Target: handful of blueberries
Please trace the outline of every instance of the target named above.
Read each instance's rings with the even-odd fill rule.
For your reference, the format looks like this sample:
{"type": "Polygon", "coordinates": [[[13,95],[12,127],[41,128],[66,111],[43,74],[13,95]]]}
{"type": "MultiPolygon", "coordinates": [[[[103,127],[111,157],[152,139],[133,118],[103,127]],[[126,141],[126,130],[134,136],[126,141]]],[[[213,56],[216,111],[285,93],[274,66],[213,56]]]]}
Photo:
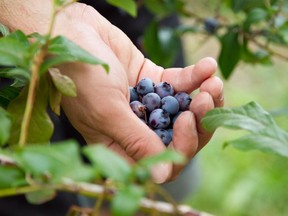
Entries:
{"type": "Polygon", "coordinates": [[[155,84],[151,79],[147,78],[142,78],[135,87],[129,86],[130,94],[130,106],[133,112],[149,126],[161,139],[166,146],[172,141],[173,133],[173,125],[178,117],[183,111],[188,110],[192,99],[188,93],[184,92],[179,92],[175,93],[172,85],[166,82],[162,82],[155,84]]]}

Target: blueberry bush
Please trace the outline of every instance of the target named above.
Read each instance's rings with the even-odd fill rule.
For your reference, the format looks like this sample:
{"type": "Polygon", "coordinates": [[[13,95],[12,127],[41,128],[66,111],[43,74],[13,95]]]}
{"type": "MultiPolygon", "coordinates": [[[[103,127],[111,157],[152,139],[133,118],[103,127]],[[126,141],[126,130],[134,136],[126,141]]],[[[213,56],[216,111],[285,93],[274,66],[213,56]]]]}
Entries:
{"type": "MultiPolygon", "coordinates": [[[[110,200],[112,215],[133,215],[138,211],[144,211],[156,215],[202,215],[202,213],[173,202],[152,181],[149,170],[155,164],[165,162],[184,163],[183,156],[168,150],[159,155],[143,159],[132,165],[100,144],[82,147],[74,140],[67,140],[51,145],[50,139],[54,129],[52,121],[47,112],[48,106],[56,115],[60,115],[60,103],[62,95],[73,97],[77,96],[77,89],[72,80],[55,67],[61,64],[75,61],[93,64],[101,64],[109,74],[109,65],[79,47],[63,36],[51,37],[51,32],[54,24],[52,18],[50,31],[43,35],[36,33],[25,35],[21,30],[11,31],[0,23],[0,78],[10,80],[9,84],[0,89],[0,197],[24,194],[31,204],[41,204],[54,198],[60,190],[94,197],[98,200],[94,209],[71,208],[67,215],[99,215],[102,200],[110,200]],[[160,193],[168,202],[161,202],[145,198],[154,193],[160,193]],[[82,154],[86,157],[89,163],[83,163],[82,154]]],[[[137,16],[137,6],[145,6],[157,17],[146,30],[143,39],[143,44],[145,51],[153,61],[165,67],[171,65],[177,54],[182,34],[202,34],[217,38],[221,46],[218,61],[223,77],[228,79],[237,65],[241,62],[248,64],[272,64],[272,57],[287,58],[284,54],[277,52],[278,45],[286,50],[288,42],[288,26],[286,1],[276,0],[267,1],[255,0],[235,0],[215,1],[215,15],[203,18],[188,7],[190,1],[162,0],[135,1],[131,0],[107,0],[107,2],[125,11],[132,16],[137,16]],[[177,28],[161,28],[160,20],[174,13],[193,20],[193,25],[182,24],[177,28]],[[225,19],[225,13],[234,13],[235,19],[225,19]]],[[[207,130],[214,130],[221,126],[233,129],[243,129],[249,132],[237,140],[227,141],[226,145],[231,145],[244,150],[255,149],[288,157],[288,133],[278,126],[271,115],[254,101],[241,107],[231,108],[218,108],[209,112],[202,121],[207,130]]],[[[173,92],[173,86],[166,82],[154,84],[149,79],[139,81],[138,86],[130,87],[131,100],[130,105],[135,114],[153,128],[166,144],[170,142],[173,132],[173,124],[178,115],[189,106],[191,98],[186,92],[173,92]]],[[[53,16],[61,9],[74,2],[73,0],[53,0],[55,10],[53,16]]]]}

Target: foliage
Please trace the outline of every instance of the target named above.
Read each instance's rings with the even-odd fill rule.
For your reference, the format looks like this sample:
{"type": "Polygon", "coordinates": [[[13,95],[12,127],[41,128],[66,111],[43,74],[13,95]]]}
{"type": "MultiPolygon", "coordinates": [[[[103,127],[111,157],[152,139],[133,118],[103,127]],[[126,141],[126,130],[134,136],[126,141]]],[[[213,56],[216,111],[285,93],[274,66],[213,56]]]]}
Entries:
{"type": "Polygon", "coordinates": [[[212,37],[219,41],[220,51],[218,55],[218,61],[220,69],[224,78],[227,79],[231,76],[235,68],[241,63],[271,65],[273,61],[272,57],[276,57],[287,60],[288,56],[278,51],[278,47],[287,50],[288,46],[288,40],[287,36],[288,24],[287,14],[288,6],[287,2],[283,0],[274,0],[270,1],[258,0],[240,0],[211,1],[202,3],[212,5],[208,15],[199,11],[194,5],[200,4],[200,1],[195,1],[190,5],[189,1],[168,0],[168,1],[161,0],[155,1],[144,1],[144,5],[153,13],[155,14],[156,18],[146,30],[143,41],[145,51],[151,59],[165,67],[171,66],[174,62],[175,58],[175,52],[179,52],[179,38],[185,34],[200,34],[212,37]],[[176,28],[171,28],[161,25],[161,20],[172,15],[178,16],[185,21],[176,28]]]}
{"type": "Polygon", "coordinates": [[[202,120],[203,126],[207,129],[212,131],[219,127],[225,127],[233,129],[242,129],[251,133],[235,140],[229,141],[224,145],[232,145],[242,150],[254,150],[252,149],[260,150],[265,152],[277,154],[288,158],[288,133],[279,127],[273,119],[271,115],[255,102],[252,102],[244,106],[233,108],[217,108],[207,113],[205,117],[202,120]]]}
{"type": "MultiPolygon", "coordinates": [[[[140,207],[141,199],[149,193],[156,193],[157,189],[153,185],[150,170],[153,166],[161,162],[183,163],[185,160],[183,156],[173,151],[168,150],[159,155],[141,160],[133,165],[129,164],[122,158],[100,144],[81,148],[76,141],[68,140],[50,145],[50,140],[54,127],[52,122],[47,112],[47,106],[58,115],[60,114],[60,104],[62,95],[73,97],[77,96],[77,89],[72,80],[55,67],[68,62],[79,62],[102,65],[108,73],[108,65],[81,48],[63,36],[50,37],[54,22],[52,18],[50,31],[44,36],[37,33],[26,35],[19,30],[10,33],[8,29],[0,23],[0,76],[13,82],[0,90],[0,197],[24,194],[29,202],[33,204],[40,204],[54,198],[58,191],[69,191],[86,194],[88,190],[75,190],[74,184],[78,185],[82,182],[90,183],[100,182],[104,192],[99,194],[88,191],[101,200],[107,197],[112,201],[112,215],[133,215],[140,207]],[[82,159],[84,154],[90,163],[84,163],[82,159]],[[112,195],[106,192],[112,191],[112,195]]],[[[157,63],[167,66],[171,65],[177,54],[180,43],[180,37],[185,33],[201,33],[217,38],[222,48],[218,60],[223,76],[228,79],[239,62],[269,64],[273,55],[284,58],[272,48],[276,45],[287,46],[287,20],[282,14],[288,7],[280,0],[275,0],[266,5],[261,1],[225,1],[225,5],[219,4],[236,14],[240,14],[241,19],[230,23],[220,14],[209,20],[205,17],[196,16],[193,11],[187,10],[185,1],[170,0],[166,1],[143,1],[144,6],[157,15],[157,19],[147,28],[144,37],[144,44],[147,54],[157,63]],[[161,27],[160,20],[174,13],[196,20],[192,26],[182,25],[175,29],[161,27]],[[255,51],[251,46],[251,42],[257,47],[255,51]]],[[[256,149],[288,157],[288,136],[287,132],[278,127],[270,115],[256,103],[251,103],[244,106],[235,108],[218,108],[208,113],[203,120],[203,124],[207,129],[214,130],[219,127],[224,126],[233,129],[244,129],[251,133],[236,140],[229,141],[226,143],[245,150],[256,149]]],[[[107,2],[126,11],[132,16],[136,16],[137,8],[135,1],[122,1],[107,0],[107,2]]],[[[74,2],[66,0],[54,0],[55,17],[57,11],[74,2]]]]}

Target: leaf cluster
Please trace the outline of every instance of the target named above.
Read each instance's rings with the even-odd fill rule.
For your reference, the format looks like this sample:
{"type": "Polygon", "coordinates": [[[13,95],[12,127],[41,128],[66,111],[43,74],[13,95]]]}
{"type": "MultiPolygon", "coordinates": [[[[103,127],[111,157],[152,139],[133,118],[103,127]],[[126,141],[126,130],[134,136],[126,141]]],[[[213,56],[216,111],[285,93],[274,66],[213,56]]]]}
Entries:
{"type": "Polygon", "coordinates": [[[144,6],[154,13],[156,18],[146,29],[143,38],[143,42],[144,48],[150,58],[157,63],[165,67],[171,66],[174,62],[176,57],[175,53],[178,53],[180,49],[179,42],[182,35],[187,33],[194,34],[201,34],[208,38],[213,37],[218,40],[220,47],[220,51],[218,54],[218,60],[220,69],[224,78],[228,79],[231,75],[239,63],[269,65],[273,64],[272,57],[278,57],[287,61],[288,56],[278,50],[279,47],[286,50],[288,46],[288,22],[287,13],[288,5],[286,1],[280,0],[273,0],[269,1],[259,0],[228,0],[222,1],[218,0],[214,1],[213,9],[206,11],[196,11],[193,6],[202,3],[195,1],[192,3],[188,1],[181,1],[171,0],[167,1],[161,0],[155,1],[145,1],[144,6]],[[162,20],[172,15],[184,18],[185,22],[181,23],[178,28],[168,28],[160,23],[162,20]],[[209,13],[209,16],[204,14],[209,13]]]}

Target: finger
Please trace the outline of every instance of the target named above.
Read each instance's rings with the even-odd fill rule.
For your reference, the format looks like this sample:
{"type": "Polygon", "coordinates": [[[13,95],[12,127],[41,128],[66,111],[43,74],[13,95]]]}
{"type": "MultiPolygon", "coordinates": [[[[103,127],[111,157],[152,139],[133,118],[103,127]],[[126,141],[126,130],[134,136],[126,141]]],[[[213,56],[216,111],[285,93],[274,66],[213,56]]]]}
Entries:
{"type": "MultiPolygon", "coordinates": [[[[127,155],[137,161],[137,160],[154,155],[158,154],[164,151],[165,147],[159,137],[144,123],[131,111],[129,105],[125,104],[119,104],[116,109],[113,110],[111,114],[115,116],[114,121],[107,124],[102,132],[108,131],[108,135],[114,140],[123,148],[127,155]]],[[[153,167],[152,172],[155,182],[159,183],[163,183],[168,179],[171,174],[172,170],[172,165],[164,163],[153,167]]]]}
{"type": "Polygon", "coordinates": [[[204,91],[209,93],[212,97],[214,102],[214,106],[217,107],[222,107],[224,104],[224,99],[223,84],[222,80],[218,77],[215,76],[211,77],[202,83],[200,87],[200,91],[202,92],[204,91]]]}
{"type": "Polygon", "coordinates": [[[166,69],[163,74],[162,81],[165,81],[173,85],[174,88],[176,92],[182,91],[191,92],[199,87],[200,87],[201,83],[203,82],[214,74],[217,68],[217,64],[215,60],[211,57],[207,57],[200,60],[197,64],[183,68],[183,69],[176,68],[166,69]]]}
{"type": "MultiPolygon", "coordinates": [[[[186,161],[188,161],[196,154],[198,147],[198,137],[195,117],[193,113],[189,111],[185,111],[180,115],[179,116],[175,122],[173,128],[173,140],[170,144],[169,147],[178,152],[182,154],[189,160],[186,161]]],[[[174,165],[173,167],[173,171],[170,180],[171,180],[177,176],[181,171],[183,169],[184,165],[174,165]]]]}
{"type": "Polygon", "coordinates": [[[208,111],[214,108],[214,104],[212,96],[209,93],[205,92],[200,92],[199,94],[195,95],[190,105],[190,110],[194,113],[196,120],[196,125],[198,132],[198,136],[199,142],[198,151],[204,147],[212,137],[213,133],[207,131],[202,127],[201,120],[205,115],[208,111]]]}

